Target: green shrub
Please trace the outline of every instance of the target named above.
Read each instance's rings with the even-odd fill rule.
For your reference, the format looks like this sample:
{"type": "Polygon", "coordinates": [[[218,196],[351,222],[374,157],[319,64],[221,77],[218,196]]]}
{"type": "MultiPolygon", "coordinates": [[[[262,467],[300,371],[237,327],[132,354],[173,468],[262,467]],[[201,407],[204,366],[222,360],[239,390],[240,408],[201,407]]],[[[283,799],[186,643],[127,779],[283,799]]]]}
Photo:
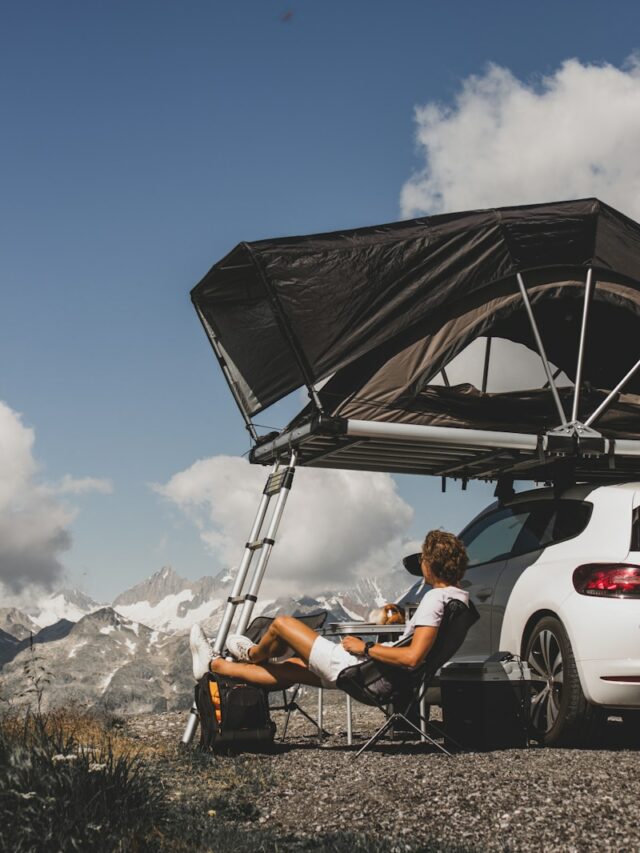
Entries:
{"type": "Polygon", "coordinates": [[[41,716],[28,715],[21,724],[14,719],[0,724],[0,851],[8,853],[27,851],[122,851],[151,849],[146,839],[153,828],[160,812],[160,799],[146,774],[139,758],[131,754],[115,754],[108,741],[96,749],[80,742],[62,727],[52,726],[41,716]]]}

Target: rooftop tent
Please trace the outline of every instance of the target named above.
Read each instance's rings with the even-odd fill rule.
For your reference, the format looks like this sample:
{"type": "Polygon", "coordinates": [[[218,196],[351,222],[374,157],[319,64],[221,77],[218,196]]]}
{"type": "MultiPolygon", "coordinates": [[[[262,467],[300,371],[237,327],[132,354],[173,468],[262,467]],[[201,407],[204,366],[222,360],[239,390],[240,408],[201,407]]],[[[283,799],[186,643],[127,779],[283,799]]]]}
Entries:
{"type": "Polygon", "coordinates": [[[354,230],[241,244],[212,268],[192,292],[193,302],[248,425],[251,417],[302,385],[308,386],[313,401],[280,435],[257,438],[251,460],[267,463],[294,445],[299,451],[299,464],[491,478],[506,473],[525,479],[542,478],[560,456],[573,458],[581,478],[630,477],[640,457],[640,369],[640,278],[640,226],[596,199],[450,214],[354,230]],[[495,381],[522,351],[539,360],[537,379],[523,367],[516,372],[523,381],[506,390],[495,381]],[[458,368],[467,364],[476,379],[466,381],[458,368]]]}

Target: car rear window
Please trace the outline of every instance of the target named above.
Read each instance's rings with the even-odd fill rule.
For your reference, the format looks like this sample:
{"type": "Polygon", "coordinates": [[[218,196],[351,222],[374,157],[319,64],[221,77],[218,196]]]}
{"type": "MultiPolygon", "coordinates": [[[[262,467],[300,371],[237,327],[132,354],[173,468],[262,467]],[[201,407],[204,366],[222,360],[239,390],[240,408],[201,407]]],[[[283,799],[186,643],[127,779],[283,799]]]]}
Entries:
{"type": "Polygon", "coordinates": [[[470,566],[497,561],[529,553],[578,536],[586,527],[591,516],[592,505],[586,502],[567,500],[539,500],[528,502],[522,502],[500,507],[485,515],[461,533],[461,538],[467,549],[470,566]]]}
{"type": "Polygon", "coordinates": [[[630,550],[633,551],[640,551],[640,507],[636,507],[633,511],[632,522],[632,532],[630,550]]]}

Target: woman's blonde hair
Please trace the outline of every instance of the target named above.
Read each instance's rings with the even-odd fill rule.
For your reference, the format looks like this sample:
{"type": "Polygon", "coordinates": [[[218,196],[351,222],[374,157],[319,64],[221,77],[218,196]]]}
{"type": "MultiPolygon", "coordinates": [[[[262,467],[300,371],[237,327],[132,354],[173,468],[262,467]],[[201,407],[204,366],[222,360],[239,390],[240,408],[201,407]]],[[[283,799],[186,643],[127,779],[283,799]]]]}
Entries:
{"type": "Polygon", "coordinates": [[[431,570],[436,577],[450,585],[457,585],[464,575],[468,565],[468,559],[465,547],[461,540],[453,534],[440,530],[432,530],[426,536],[422,546],[422,557],[429,563],[431,570]]]}

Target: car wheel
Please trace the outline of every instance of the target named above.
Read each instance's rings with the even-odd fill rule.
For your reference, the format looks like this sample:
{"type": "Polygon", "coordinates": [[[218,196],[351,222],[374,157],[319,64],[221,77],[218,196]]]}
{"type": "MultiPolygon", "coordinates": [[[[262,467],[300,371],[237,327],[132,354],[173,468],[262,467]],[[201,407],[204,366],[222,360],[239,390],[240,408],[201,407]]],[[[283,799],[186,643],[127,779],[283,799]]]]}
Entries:
{"type": "Polygon", "coordinates": [[[535,626],[527,642],[525,656],[530,668],[532,681],[531,724],[533,738],[546,745],[575,744],[594,740],[599,730],[602,717],[601,712],[586,700],[582,690],[569,638],[562,624],[557,618],[548,616],[540,620],[535,626]]]}

